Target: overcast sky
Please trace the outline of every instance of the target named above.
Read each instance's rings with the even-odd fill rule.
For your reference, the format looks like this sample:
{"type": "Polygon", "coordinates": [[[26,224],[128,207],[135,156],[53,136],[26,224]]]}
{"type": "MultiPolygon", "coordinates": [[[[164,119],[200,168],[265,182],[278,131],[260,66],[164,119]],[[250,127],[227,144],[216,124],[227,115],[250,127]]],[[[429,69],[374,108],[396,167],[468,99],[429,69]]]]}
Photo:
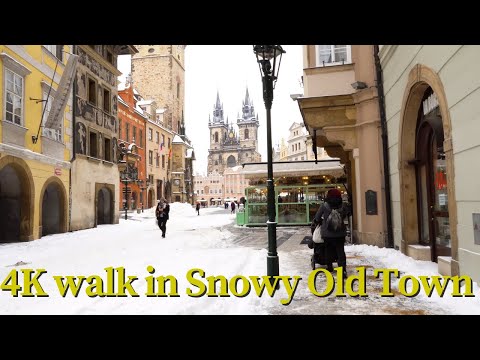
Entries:
{"type": "MultiPolygon", "coordinates": [[[[266,161],[267,152],[266,133],[266,112],[263,99],[260,73],[253,50],[252,45],[187,45],[185,52],[185,111],[186,133],[194,147],[196,157],[195,172],[206,172],[209,141],[208,118],[212,113],[216,98],[217,90],[223,103],[224,115],[236,123],[237,114],[240,113],[247,85],[260,123],[258,149],[262,156],[262,161],[266,161]]],[[[300,83],[303,69],[302,56],[302,45],[282,45],[286,52],[282,58],[279,76],[274,93],[274,100],[272,108],[272,142],[275,144],[280,142],[281,137],[288,138],[288,129],[293,122],[303,122],[297,103],[291,99],[290,94],[304,93],[300,83]]],[[[130,72],[130,56],[119,56],[119,69],[125,74],[130,72]]]]}

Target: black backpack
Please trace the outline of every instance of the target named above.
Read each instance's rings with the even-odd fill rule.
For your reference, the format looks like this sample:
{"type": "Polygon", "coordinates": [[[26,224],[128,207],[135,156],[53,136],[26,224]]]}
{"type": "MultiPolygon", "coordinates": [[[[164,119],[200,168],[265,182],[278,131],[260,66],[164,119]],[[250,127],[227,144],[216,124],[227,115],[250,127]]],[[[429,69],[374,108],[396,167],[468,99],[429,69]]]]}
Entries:
{"type": "Polygon", "coordinates": [[[337,232],[342,230],[344,225],[343,220],[342,214],[340,213],[339,209],[332,209],[328,203],[326,203],[326,208],[331,210],[331,211],[326,220],[326,228],[330,231],[337,232]]]}

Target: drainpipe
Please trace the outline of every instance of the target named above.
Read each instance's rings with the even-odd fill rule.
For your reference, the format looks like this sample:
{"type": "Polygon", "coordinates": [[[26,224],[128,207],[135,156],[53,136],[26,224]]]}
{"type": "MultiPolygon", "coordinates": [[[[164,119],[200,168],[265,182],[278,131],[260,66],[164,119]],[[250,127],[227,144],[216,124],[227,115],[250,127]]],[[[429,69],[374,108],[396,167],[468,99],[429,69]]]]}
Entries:
{"type": "Polygon", "coordinates": [[[388,141],[388,137],[385,108],[385,102],[382,71],[379,56],[379,46],[374,44],[374,55],[376,71],[377,84],[379,103],[379,108],[381,128],[381,133],[383,149],[384,175],[385,196],[386,208],[386,214],[387,226],[386,233],[387,237],[385,246],[388,248],[393,248],[394,246],[393,232],[392,219],[391,198],[390,169],[389,162],[388,141]]]}
{"type": "MultiPolygon", "coordinates": [[[[77,69],[74,74],[74,79],[72,89],[72,150],[73,154],[72,155],[71,162],[75,160],[76,156],[75,147],[75,127],[76,123],[75,108],[76,94],[77,76],[77,69]]],[[[76,55],[75,53],[76,51],[76,45],[72,45],[72,53],[76,55]]]]}
{"type": "MultiPolygon", "coordinates": [[[[73,162],[76,158],[75,145],[75,138],[76,140],[75,131],[76,119],[75,110],[76,92],[77,76],[75,71],[74,75],[74,80],[72,86],[72,104],[71,108],[72,114],[72,156],[70,161],[71,165],[69,173],[69,219],[68,230],[71,231],[72,213],[71,215],[72,209],[72,202],[73,204],[72,195],[72,170],[73,162]]],[[[72,45],[72,54],[76,54],[76,45],[72,45]]]]}

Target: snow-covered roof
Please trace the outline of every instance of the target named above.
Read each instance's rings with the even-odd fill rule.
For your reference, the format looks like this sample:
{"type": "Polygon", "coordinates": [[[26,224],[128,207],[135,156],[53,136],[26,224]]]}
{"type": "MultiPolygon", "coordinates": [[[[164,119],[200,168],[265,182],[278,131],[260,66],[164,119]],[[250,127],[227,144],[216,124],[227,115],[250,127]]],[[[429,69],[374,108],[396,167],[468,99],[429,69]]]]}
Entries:
{"type": "Polygon", "coordinates": [[[120,82],[117,87],[118,91],[121,91],[126,89],[125,84],[126,83],[120,82]]]}
{"type": "Polygon", "coordinates": [[[119,102],[128,107],[128,104],[121,98],[122,97],[118,95],[117,97],[119,102]]]}
{"type": "MultiPolygon", "coordinates": [[[[337,177],[344,175],[344,172],[339,161],[331,161],[327,162],[318,162],[316,165],[315,162],[295,162],[273,163],[273,169],[274,177],[283,176],[304,176],[327,175],[331,175],[337,177]]],[[[267,163],[253,164],[246,163],[244,165],[243,172],[246,178],[256,178],[264,176],[267,176],[267,163]]]]}
{"type": "Polygon", "coordinates": [[[141,100],[136,103],[139,105],[149,105],[153,103],[153,100],[141,100]]]}
{"type": "Polygon", "coordinates": [[[182,139],[181,137],[176,134],[173,139],[172,142],[173,143],[185,144],[185,143],[182,139]]]}
{"type": "Polygon", "coordinates": [[[167,110],[164,108],[158,108],[156,111],[157,114],[162,114],[167,110]]]}
{"type": "Polygon", "coordinates": [[[295,122],[290,126],[289,130],[291,130],[298,127],[303,127],[303,124],[295,122]]]}
{"type": "Polygon", "coordinates": [[[138,101],[135,107],[135,111],[136,110],[142,114],[143,114],[143,109],[139,106],[138,101]]]}

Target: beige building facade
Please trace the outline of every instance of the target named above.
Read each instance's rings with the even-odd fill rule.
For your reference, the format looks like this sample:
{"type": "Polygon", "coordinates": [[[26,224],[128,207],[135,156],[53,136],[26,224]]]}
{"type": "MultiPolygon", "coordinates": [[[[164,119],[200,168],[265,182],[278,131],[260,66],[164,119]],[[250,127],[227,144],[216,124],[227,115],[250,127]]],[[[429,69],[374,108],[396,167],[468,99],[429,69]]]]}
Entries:
{"type": "Polygon", "coordinates": [[[171,202],[171,183],[170,183],[172,167],[171,155],[172,143],[174,133],[165,126],[159,113],[155,101],[142,99],[136,104],[140,107],[147,118],[146,129],[146,150],[145,155],[147,179],[146,199],[148,208],[156,206],[157,201],[164,197],[171,202]]]}
{"type": "Polygon", "coordinates": [[[185,136],[175,135],[172,142],[172,180],[171,202],[187,202],[193,204],[193,165],[192,161],[195,159],[193,152],[193,148],[190,144],[189,139],[185,136]]]}
{"type": "MultiPolygon", "coordinates": [[[[280,147],[280,155],[281,161],[294,161],[315,160],[315,154],[313,151],[313,143],[312,138],[307,132],[303,123],[294,122],[289,129],[290,133],[286,145],[283,137],[280,147]]],[[[331,159],[322,147],[317,147],[317,160],[324,160],[331,159]]]]}
{"type": "Polygon", "coordinates": [[[329,156],[339,159],[345,166],[353,207],[353,236],[355,242],[383,246],[392,246],[391,241],[387,234],[387,221],[385,211],[385,195],[382,168],[382,151],[380,114],[376,81],[376,69],[374,59],[374,46],[364,45],[304,45],[304,69],[303,73],[304,95],[297,99],[304,122],[309,134],[318,147],[323,147],[329,156]]]}
{"type": "Polygon", "coordinates": [[[480,189],[477,184],[480,173],[477,166],[480,155],[480,114],[478,108],[480,100],[480,46],[472,45],[380,45],[379,55],[383,72],[386,115],[388,130],[390,169],[389,175],[392,186],[392,199],[393,225],[395,246],[404,253],[417,259],[437,261],[440,273],[467,275],[480,282],[480,189]]]}
{"type": "Polygon", "coordinates": [[[236,166],[225,170],[224,175],[225,201],[234,200],[239,201],[241,197],[245,197],[245,190],[249,185],[249,180],[245,178],[242,166],[236,166]]]}
{"type": "Polygon", "coordinates": [[[225,197],[224,184],[224,176],[216,172],[214,172],[207,175],[196,173],[194,181],[194,191],[196,195],[196,200],[202,204],[207,206],[220,204],[223,203],[225,197]]]}
{"type": "Polygon", "coordinates": [[[119,222],[119,188],[118,149],[117,144],[118,134],[117,77],[121,74],[117,67],[117,55],[131,54],[136,51],[132,45],[76,45],[74,52],[79,56],[74,86],[74,156],[72,160],[71,175],[71,230],[79,230],[94,227],[100,224],[114,224],[119,222]]]}

